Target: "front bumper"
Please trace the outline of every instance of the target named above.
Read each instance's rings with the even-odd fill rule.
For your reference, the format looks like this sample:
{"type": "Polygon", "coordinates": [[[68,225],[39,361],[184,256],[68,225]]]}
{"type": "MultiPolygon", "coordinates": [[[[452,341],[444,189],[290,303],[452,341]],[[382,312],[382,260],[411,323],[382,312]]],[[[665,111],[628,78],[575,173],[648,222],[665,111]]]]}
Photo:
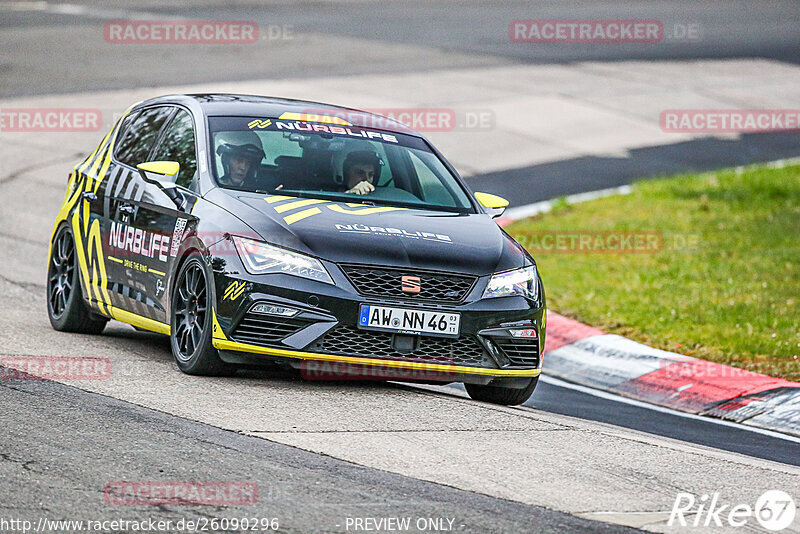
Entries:
{"type": "Polygon", "coordinates": [[[225,362],[240,364],[258,364],[267,361],[279,362],[301,370],[306,378],[329,379],[349,378],[428,382],[461,382],[523,387],[541,372],[541,351],[544,341],[546,315],[543,294],[540,304],[521,297],[480,299],[489,277],[479,277],[461,302],[445,304],[430,301],[420,302],[410,298],[361,296],[346,275],[333,264],[325,264],[336,286],[283,274],[251,275],[240,272],[215,272],[216,307],[214,317],[213,344],[225,362]],[[361,303],[461,313],[459,338],[395,334],[359,328],[357,322],[361,303]],[[252,307],[262,303],[295,309],[298,313],[290,318],[253,313],[252,307]],[[527,330],[528,337],[513,337],[511,331],[527,330]]]}

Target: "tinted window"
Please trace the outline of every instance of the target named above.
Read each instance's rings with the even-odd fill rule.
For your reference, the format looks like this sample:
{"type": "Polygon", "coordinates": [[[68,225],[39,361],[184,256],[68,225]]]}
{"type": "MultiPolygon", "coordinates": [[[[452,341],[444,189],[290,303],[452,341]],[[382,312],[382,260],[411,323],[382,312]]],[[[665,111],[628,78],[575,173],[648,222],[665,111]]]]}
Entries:
{"type": "Polygon", "coordinates": [[[116,152],[118,152],[121,146],[121,142],[125,137],[128,130],[132,123],[137,117],[139,114],[139,112],[132,112],[123,119],[116,137],[117,140],[116,145],[116,152]]]}
{"type": "Polygon", "coordinates": [[[450,200],[447,191],[441,187],[441,183],[439,178],[432,169],[421,160],[418,153],[411,152],[410,157],[422,190],[423,199],[430,202],[446,205],[450,200]]]}
{"type": "Polygon", "coordinates": [[[470,213],[473,209],[466,193],[455,177],[422,139],[409,135],[352,126],[344,127],[337,124],[249,117],[210,117],[210,150],[214,155],[213,173],[219,186],[232,189],[349,202],[366,202],[406,207],[470,213]],[[361,180],[372,184],[372,190],[361,196],[354,190],[361,180]],[[372,171],[371,177],[362,178],[354,169],[364,172],[372,171]]]}
{"type": "Polygon", "coordinates": [[[169,125],[153,159],[157,161],[177,161],[180,165],[180,170],[176,180],[176,184],[189,188],[197,169],[196,163],[195,140],[194,129],[191,116],[186,110],[179,110],[169,125]]]}
{"type": "Polygon", "coordinates": [[[169,107],[159,107],[146,110],[137,117],[126,131],[124,139],[119,143],[115,154],[118,160],[133,167],[146,161],[158,134],[165,121],[175,108],[169,107]]]}

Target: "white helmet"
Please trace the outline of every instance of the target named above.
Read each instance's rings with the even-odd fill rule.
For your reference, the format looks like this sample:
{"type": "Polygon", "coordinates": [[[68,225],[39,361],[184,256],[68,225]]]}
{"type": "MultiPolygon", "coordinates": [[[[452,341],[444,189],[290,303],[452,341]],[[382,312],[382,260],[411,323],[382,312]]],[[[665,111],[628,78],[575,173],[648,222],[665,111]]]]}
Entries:
{"type": "Polygon", "coordinates": [[[253,161],[251,175],[247,178],[254,178],[257,166],[263,159],[265,155],[261,141],[259,137],[255,132],[249,131],[231,131],[227,132],[222,132],[214,137],[217,147],[215,152],[220,157],[223,169],[223,174],[227,176],[230,172],[229,166],[230,156],[237,156],[244,157],[253,161]]]}

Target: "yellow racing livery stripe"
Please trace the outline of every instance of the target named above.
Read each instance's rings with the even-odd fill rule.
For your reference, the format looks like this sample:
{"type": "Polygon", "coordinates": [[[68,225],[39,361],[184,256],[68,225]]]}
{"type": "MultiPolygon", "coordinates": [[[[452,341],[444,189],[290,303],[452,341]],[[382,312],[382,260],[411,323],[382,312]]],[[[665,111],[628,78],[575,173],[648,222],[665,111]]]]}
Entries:
{"type": "Polygon", "coordinates": [[[108,306],[110,316],[115,319],[137,327],[150,331],[170,335],[170,325],[120,309],[112,306],[108,306]]]}
{"type": "Polygon", "coordinates": [[[279,205],[274,208],[277,213],[283,213],[283,212],[311,205],[330,202],[325,200],[319,199],[304,199],[293,202],[290,202],[279,205]]]}
{"type": "Polygon", "coordinates": [[[321,209],[314,207],[283,217],[285,222],[290,225],[298,221],[317,214],[321,213],[321,209]]]}
{"type": "Polygon", "coordinates": [[[440,364],[434,364],[393,360],[384,360],[372,358],[365,358],[313,353],[283,349],[270,348],[247,344],[214,337],[212,341],[215,348],[223,350],[229,350],[307,360],[324,361],[405,369],[421,369],[432,371],[503,377],[534,377],[540,375],[541,369],[514,370],[510,369],[492,369],[440,364]]]}
{"type": "Polygon", "coordinates": [[[220,340],[227,341],[227,338],[224,333],[220,325],[214,308],[212,306],[212,340],[220,340]]]}
{"type": "Polygon", "coordinates": [[[109,315],[111,308],[110,304],[111,300],[107,287],[107,276],[103,251],[100,224],[97,220],[91,222],[89,201],[81,202],[83,193],[91,192],[96,193],[110,166],[113,148],[121,123],[131,109],[128,109],[93,151],[82,163],[75,166],[69,180],[67,193],[54,223],[50,243],[50,254],[52,254],[52,241],[59,226],[64,222],[69,222],[73,233],[80,274],[86,288],[88,300],[95,302],[101,313],[109,315]]]}

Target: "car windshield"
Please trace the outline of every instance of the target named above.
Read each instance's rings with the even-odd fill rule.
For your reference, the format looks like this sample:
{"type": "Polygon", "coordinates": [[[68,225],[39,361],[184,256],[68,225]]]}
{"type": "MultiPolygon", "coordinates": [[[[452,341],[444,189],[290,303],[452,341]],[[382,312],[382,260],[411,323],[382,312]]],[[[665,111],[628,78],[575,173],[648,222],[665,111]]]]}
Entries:
{"type": "Polygon", "coordinates": [[[348,125],[257,117],[210,117],[211,149],[215,159],[214,175],[219,187],[261,193],[277,193],[297,196],[458,212],[472,212],[473,208],[466,193],[453,175],[422,139],[414,136],[360,128],[348,125]]]}

